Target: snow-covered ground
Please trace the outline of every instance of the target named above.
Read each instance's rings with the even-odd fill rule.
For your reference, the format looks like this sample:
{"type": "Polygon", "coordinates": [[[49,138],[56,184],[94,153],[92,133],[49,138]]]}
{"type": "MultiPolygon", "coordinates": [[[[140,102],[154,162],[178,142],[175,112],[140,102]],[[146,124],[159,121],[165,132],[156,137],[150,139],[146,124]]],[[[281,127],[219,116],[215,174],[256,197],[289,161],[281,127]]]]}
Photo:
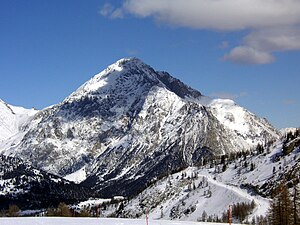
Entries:
{"type": "MultiPolygon", "coordinates": [[[[231,183],[229,182],[236,172],[233,168],[228,169],[232,173],[214,174],[214,168],[208,169],[198,169],[195,167],[190,167],[186,169],[160,181],[156,184],[150,187],[129,202],[125,207],[126,215],[134,217],[136,215],[143,217],[144,208],[140,205],[144,205],[150,208],[149,217],[154,220],[161,218],[168,220],[173,219],[183,221],[197,221],[201,220],[201,216],[204,211],[211,216],[215,215],[221,218],[223,212],[228,210],[229,205],[244,202],[250,204],[253,200],[256,206],[256,207],[248,218],[250,220],[254,217],[266,215],[270,204],[269,200],[257,195],[252,195],[245,189],[239,188],[239,182],[231,183]],[[186,174],[184,179],[182,178],[182,174],[186,174]],[[196,179],[192,177],[197,175],[196,179]]],[[[105,215],[109,215],[110,212],[105,215]]]]}
{"type": "Polygon", "coordinates": [[[270,185],[266,188],[260,190],[267,194],[271,186],[282,180],[282,175],[294,170],[300,162],[300,147],[296,148],[289,154],[284,157],[281,155],[282,150],[283,140],[278,140],[271,145],[269,150],[264,153],[251,155],[239,158],[233,161],[228,163],[226,171],[222,172],[222,165],[208,165],[200,167],[191,167],[162,179],[150,186],[136,197],[130,200],[125,206],[125,215],[130,217],[144,217],[144,207],[150,208],[149,217],[152,219],[164,218],[162,219],[173,219],[183,221],[199,221],[204,210],[209,215],[215,215],[220,218],[225,210],[231,205],[244,202],[248,204],[254,202],[255,208],[248,217],[248,221],[261,216],[266,216],[268,212],[271,200],[258,195],[255,189],[261,187],[265,184],[270,185]]]}
{"type": "MultiPolygon", "coordinates": [[[[42,217],[21,217],[17,218],[0,218],[0,224],[3,225],[59,225],[57,224],[64,225],[80,225],[84,224],[93,225],[100,225],[98,224],[105,225],[142,225],[146,224],[146,220],[136,219],[102,218],[64,218],[42,217]]],[[[213,223],[191,222],[168,221],[166,220],[149,220],[148,223],[150,225],[218,225],[221,223],[213,223]]]]}

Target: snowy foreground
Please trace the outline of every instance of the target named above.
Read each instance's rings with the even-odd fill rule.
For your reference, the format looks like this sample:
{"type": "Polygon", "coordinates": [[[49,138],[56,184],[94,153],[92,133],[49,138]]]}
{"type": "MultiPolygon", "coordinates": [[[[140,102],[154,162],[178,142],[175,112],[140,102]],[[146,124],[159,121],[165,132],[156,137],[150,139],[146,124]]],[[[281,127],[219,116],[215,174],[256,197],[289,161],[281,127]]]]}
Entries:
{"type": "MultiPolygon", "coordinates": [[[[65,218],[43,217],[20,217],[16,218],[0,218],[0,224],[3,225],[86,225],[100,225],[98,224],[105,225],[142,225],[146,224],[146,220],[134,219],[130,219],[108,218],[65,218]]],[[[177,221],[155,220],[149,220],[148,223],[150,225],[220,225],[220,223],[207,223],[197,222],[177,221]]]]}

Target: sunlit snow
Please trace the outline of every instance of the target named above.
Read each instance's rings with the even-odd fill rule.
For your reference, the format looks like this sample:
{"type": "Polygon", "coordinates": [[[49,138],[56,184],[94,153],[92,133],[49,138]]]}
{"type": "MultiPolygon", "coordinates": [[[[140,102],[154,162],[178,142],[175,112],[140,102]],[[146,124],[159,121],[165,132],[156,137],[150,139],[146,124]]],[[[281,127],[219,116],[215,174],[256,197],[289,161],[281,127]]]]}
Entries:
{"type": "MultiPolygon", "coordinates": [[[[116,218],[118,219],[110,218],[52,218],[42,217],[28,218],[24,217],[22,218],[0,218],[0,224],[3,225],[59,225],[57,224],[66,225],[81,225],[85,224],[92,225],[100,225],[98,224],[105,225],[146,225],[146,219],[122,219],[116,218]]],[[[220,225],[220,223],[212,223],[190,222],[167,221],[162,220],[149,220],[148,223],[150,225],[220,225]]]]}

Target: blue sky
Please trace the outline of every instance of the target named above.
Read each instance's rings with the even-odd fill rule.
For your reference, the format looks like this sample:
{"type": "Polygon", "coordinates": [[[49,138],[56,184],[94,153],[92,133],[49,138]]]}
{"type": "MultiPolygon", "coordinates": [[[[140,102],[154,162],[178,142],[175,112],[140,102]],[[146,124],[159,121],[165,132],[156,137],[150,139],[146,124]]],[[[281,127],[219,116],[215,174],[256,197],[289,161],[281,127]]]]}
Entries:
{"type": "Polygon", "coordinates": [[[124,1],[78,0],[51,1],[29,0],[1,0],[0,5],[0,98],[10,104],[29,108],[34,107],[41,109],[61,101],[94,75],[121,58],[136,56],[156,69],[167,71],[177,78],[208,96],[234,99],[237,103],[262,117],[266,117],[277,128],[300,126],[300,94],[299,89],[300,77],[300,2],[295,0],[271,0],[267,1],[255,0],[240,0],[239,12],[234,8],[235,0],[222,0],[218,1],[206,0],[201,1],[193,0],[188,1],[180,0],[128,0],[124,1]]]}

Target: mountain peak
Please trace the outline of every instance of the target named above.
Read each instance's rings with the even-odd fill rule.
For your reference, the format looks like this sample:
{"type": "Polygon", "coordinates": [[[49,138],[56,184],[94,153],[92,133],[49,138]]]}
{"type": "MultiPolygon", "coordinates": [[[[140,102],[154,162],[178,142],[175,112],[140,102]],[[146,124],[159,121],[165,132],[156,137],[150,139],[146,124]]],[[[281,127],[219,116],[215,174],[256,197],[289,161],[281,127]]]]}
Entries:
{"type": "Polygon", "coordinates": [[[127,69],[139,67],[150,67],[147,65],[141,60],[135,57],[130,57],[132,58],[123,58],[119,60],[107,67],[108,68],[104,70],[100,73],[97,75],[105,75],[110,72],[115,71],[120,71],[124,69],[127,69]]]}
{"type": "MultiPolygon", "coordinates": [[[[85,83],[63,102],[42,111],[32,118],[25,120],[26,124],[18,123],[11,132],[6,132],[8,137],[19,134],[7,142],[6,136],[3,148],[7,154],[12,153],[32,162],[34,166],[63,176],[76,173],[86,175],[85,184],[100,192],[103,197],[111,195],[120,195],[129,196],[142,189],[149,181],[153,181],[161,176],[189,165],[194,165],[215,155],[226,154],[244,149],[254,148],[259,143],[263,143],[277,137],[277,131],[268,123],[229,100],[212,101],[204,107],[202,103],[204,98],[200,92],[189,87],[166,72],[157,71],[136,58],[126,58],[117,61],[85,83]]],[[[10,117],[3,121],[9,121],[12,125],[18,116],[7,113],[10,117]]],[[[12,108],[15,113],[17,108],[12,108]]]]}
{"type": "Polygon", "coordinates": [[[134,57],[130,58],[123,58],[110,65],[105,69],[91,78],[90,80],[85,83],[74,92],[70,96],[66,98],[66,101],[80,99],[85,96],[94,94],[99,95],[100,93],[107,95],[107,91],[115,90],[118,92],[122,91],[127,92],[126,90],[133,88],[138,89],[146,83],[150,86],[157,85],[165,88],[174,93],[180,97],[184,99],[188,99],[203,103],[204,96],[198,91],[190,87],[179,80],[171,76],[169,73],[165,72],[157,71],[147,64],[138,58],[134,57]]]}
{"type": "Polygon", "coordinates": [[[127,58],[123,58],[119,60],[115,63],[114,64],[124,65],[133,64],[137,65],[138,64],[145,64],[141,59],[134,57],[131,57],[127,58]]]}
{"type": "Polygon", "coordinates": [[[105,93],[107,90],[116,89],[120,92],[120,88],[125,87],[125,82],[129,85],[131,79],[132,85],[138,85],[138,83],[145,79],[153,81],[158,82],[157,75],[156,77],[154,69],[137,58],[124,58],[117,61],[109,66],[101,72],[94,76],[80,87],[67,98],[65,99],[68,101],[73,99],[79,99],[83,96],[85,96],[88,94],[98,93],[100,92],[105,93]]]}

